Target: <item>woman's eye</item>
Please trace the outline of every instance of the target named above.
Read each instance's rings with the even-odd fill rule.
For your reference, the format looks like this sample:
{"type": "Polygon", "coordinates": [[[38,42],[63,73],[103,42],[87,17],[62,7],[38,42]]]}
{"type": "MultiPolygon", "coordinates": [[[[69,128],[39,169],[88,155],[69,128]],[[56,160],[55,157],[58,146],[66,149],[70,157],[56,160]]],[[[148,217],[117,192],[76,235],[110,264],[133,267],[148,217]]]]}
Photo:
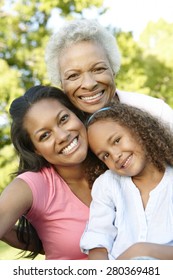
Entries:
{"type": "Polygon", "coordinates": [[[60,120],[60,123],[65,123],[69,118],[69,114],[66,114],[62,116],[60,120]]]}
{"type": "Polygon", "coordinates": [[[43,141],[47,139],[49,137],[49,133],[47,132],[43,133],[39,138],[39,141],[43,141]]]}

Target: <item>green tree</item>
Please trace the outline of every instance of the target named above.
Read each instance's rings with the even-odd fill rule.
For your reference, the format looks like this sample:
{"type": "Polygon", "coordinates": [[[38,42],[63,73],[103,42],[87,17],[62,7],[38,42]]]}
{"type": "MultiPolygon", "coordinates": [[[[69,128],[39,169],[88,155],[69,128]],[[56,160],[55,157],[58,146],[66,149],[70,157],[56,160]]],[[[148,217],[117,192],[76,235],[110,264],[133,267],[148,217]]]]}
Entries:
{"type": "Polygon", "coordinates": [[[154,96],[162,98],[169,104],[173,107],[173,97],[172,93],[173,85],[173,35],[173,23],[169,23],[162,19],[161,19],[156,22],[149,22],[145,29],[141,34],[139,44],[144,54],[145,63],[144,66],[147,76],[146,86],[148,86],[151,90],[150,94],[154,96]]]}
{"type": "Polygon", "coordinates": [[[131,32],[124,32],[118,31],[117,34],[115,30],[118,45],[120,50],[122,59],[121,60],[121,67],[116,79],[116,81],[117,87],[123,90],[132,91],[148,94],[148,88],[144,87],[144,84],[147,78],[144,70],[143,63],[144,63],[143,58],[143,54],[141,49],[136,41],[135,41],[131,32]]]}
{"type": "Polygon", "coordinates": [[[146,27],[144,31],[141,33],[139,43],[145,52],[147,54],[155,56],[158,60],[163,62],[166,66],[173,68],[173,23],[169,23],[162,19],[161,19],[156,22],[149,22],[146,27]]]}
{"type": "Polygon", "coordinates": [[[173,57],[172,55],[173,37],[172,32],[170,36],[170,31],[173,27],[173,25],[165,22],[159,21],[159,22],[154,24],[150,22],[142,34],[139,42],[135,41],[131,33],[117,32],[116,36],[119,47],[122,54],[122,65],[119,73],[116,79],[117,87],[129,91],[134,91],[147,94],[156,97],[164,99],[169,105],[173,107],[173,97],[172,93],[173,83],[173,65],[172,61],[173,57]],[[150,43],[151,39],[154,35],[155,41],[155,49],[151,48],[150,43]],[[165,49],[169,49],[170,44],[171,45],[170,50],[166,53],[162,51],[165,49]],[[152,29],[148,28],[152,25],[152,29]],[[162,36],[158,35],[156,34],[162,34],[162,36]],[[163,22],[166,24],[161,25],[163,22]]]}

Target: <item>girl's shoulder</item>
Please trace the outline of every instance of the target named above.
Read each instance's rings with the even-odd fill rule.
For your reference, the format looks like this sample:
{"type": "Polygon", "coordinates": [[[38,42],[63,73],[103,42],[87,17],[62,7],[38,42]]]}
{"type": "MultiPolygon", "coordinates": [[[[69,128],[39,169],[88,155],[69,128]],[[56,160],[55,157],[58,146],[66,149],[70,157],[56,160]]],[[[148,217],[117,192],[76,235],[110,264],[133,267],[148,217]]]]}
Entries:
{"type": "Polygon", "coordinates": [[[104,173],[99,176],[96,180],[100,181],[102,180],[106,180],[104,181],[109,180],[113,180],[120,181],[122,177],[123,176],[121,176],[110,170],[106,170],[104,173]]]}
{"type": "Polygon", "coordinates": [[[167,166],[165,172],[164,177],[166,182],[169,181],[172,185],[173,187],[173,166],[167,166]]]}
{"type": "Polygon", "coordinates": [[[106,170],[105,172],[98,177],[95,181],[93,185],[93,189],[102,188],[104,189],[107,188],[107,190],[111,190],[113,187],[113,189],[118,188],[120,188],[122,180],[122,176],[117,175],[116,173],[110,170],[106,170]]]}

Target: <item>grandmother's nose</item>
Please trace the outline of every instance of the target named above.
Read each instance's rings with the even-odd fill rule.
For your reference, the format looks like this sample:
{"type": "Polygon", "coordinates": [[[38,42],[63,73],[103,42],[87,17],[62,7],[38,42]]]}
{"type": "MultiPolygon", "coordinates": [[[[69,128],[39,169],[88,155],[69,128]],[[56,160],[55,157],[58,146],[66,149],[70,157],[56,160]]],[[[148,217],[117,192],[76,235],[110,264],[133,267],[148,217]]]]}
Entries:
{"type": "Polygon", "coordinates": [[[92,73],[86,72],[88,73],[84,73],[82,77],[81,85],[81,89],[82,88],[86,89],[91,90],[97,85],[97,80],[96,82],[94,75],[92,73]]]}

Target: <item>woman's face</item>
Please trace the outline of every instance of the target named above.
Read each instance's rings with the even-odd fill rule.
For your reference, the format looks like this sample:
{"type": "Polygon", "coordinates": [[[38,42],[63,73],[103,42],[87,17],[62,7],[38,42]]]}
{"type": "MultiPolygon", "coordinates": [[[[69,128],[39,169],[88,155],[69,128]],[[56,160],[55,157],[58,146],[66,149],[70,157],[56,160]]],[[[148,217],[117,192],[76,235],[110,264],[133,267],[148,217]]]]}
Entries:
{"type": "Polygon", "coordinates": [[[84,41],[75,44],[66,49],[61,55],[59,64],[61,80],[62,87],[65,92],[68,96],[72,103],[78,108],[85,112],[92,113],[101,108],[109,101],[112,99],[115,93],[115,89],[114,76],[110,64],[102,47],[95,43],[88,41],[84,41]]]}
{"type": "Polygon", "coordinates": [[[24,124],[25,129],[27,130],[35,148],[35,151],[49,162],[54,165],[58,167],[63,166],[73,166],[80,164],[86,158],[88,145],[87,140],[86,130],[82,122],[78,119],[76,115],[56,100],[54,99],[44,99],[39,101],[32,106],[27,113],[25,117],[24,124]]]}
{"type": "Polygon", "coordinates": [[[99,120],[89,126],[88,131],[88,138],[89,144],[92,150],[107,166],[110,169],[122,176],[128,176],[132,177],[137,176],[144,174],[147,164],[145,153],[141,146],[136,139],[130,132],[129,129],[123,126],[112,120],[99,120]]]}

